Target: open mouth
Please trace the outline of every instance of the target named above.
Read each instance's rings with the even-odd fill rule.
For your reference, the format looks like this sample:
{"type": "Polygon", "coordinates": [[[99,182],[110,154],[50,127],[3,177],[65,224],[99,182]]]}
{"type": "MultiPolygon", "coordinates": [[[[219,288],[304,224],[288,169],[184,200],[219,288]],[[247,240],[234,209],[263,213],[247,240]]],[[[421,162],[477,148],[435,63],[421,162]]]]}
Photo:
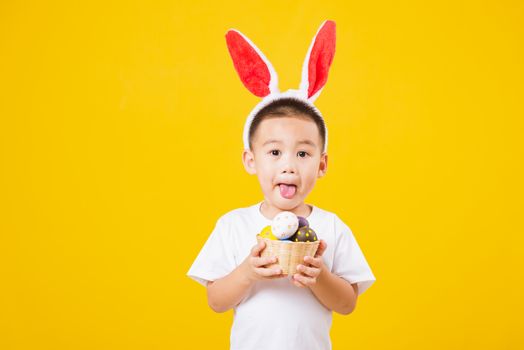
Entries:
{"type": "Polygon", "coordinates": [[[279,186],[281,196],[287,199],[290,199],[295,195],[297,187],[296,185],[290,184],[280,183],[279,186]]]}

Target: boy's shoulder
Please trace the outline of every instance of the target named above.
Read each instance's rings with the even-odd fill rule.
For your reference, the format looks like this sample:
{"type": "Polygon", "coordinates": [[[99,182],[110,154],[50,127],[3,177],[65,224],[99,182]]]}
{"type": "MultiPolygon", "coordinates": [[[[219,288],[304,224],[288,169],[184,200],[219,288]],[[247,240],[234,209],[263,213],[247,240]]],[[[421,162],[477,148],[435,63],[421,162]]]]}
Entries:
{"type": "Polygon", "coordinates": [[[339,232],[347,231],[351,232],[351,230],[342,218],[336,213],[332,211],[318,207],[314,207],[315,213],[314,219],[320,222],[324,223],[333,230],[339,232]]]}
{"type": "Polygon", "coordinates": [[[238,221],[239,218],[247,219],[252,218],[256,216],[256,211],[261,202],[248,206],[236,208],[230,210],[220,216],[217,221],[226,224],[230,224],[238,221]]]}

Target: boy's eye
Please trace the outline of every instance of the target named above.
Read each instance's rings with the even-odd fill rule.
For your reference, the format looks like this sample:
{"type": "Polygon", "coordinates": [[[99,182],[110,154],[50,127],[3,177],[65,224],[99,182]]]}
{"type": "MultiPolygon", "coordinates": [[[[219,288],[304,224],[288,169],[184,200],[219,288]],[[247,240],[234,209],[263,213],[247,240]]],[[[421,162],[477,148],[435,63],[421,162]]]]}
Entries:
{"type": "Polygon", "coordinates": [[[301,157],[305,157],[307,156],[307,152],[303,151],[300,151],[299,153],[298,151],[298,155],[301,157]]]}
{"type": "MultiPolygon", "coordinates": [[[[303,158],[307,156],[308,154],[307,152],[303,151],[299,151],[297,154],[298,156],[303,158]]],[[[271,149],[270,154],[274,156],[277,156],[281,153],[280,152],[279,150],[272,150],[271,149]]]]}

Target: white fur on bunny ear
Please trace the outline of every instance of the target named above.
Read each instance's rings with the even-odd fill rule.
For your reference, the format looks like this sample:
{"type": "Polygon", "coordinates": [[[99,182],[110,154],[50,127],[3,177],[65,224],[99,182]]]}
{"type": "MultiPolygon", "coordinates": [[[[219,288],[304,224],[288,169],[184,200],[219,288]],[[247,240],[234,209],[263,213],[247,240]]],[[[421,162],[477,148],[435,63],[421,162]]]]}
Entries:
{"type": "Polygon", "coordinates": [[[226,40],[229,52],[232,58],[236,70],[243,84],[250,92],[259,97],[264,97],[270,94],[279,93],[278,84],[278,77],[272,65],[262,52],[244,35],[235,29],[229,29],[226,34],[226,40]]]}
{"type": "Polygon", "coordinates": [[[329,69],[333,59],[335,51],[336,35],[336,26],[334,21],[326,20],[321,25],[311,43],[302,68],[302,77],[299,90],[306,94],[307,98],[313,103],[319,95],[327,81],[329,69]]]}

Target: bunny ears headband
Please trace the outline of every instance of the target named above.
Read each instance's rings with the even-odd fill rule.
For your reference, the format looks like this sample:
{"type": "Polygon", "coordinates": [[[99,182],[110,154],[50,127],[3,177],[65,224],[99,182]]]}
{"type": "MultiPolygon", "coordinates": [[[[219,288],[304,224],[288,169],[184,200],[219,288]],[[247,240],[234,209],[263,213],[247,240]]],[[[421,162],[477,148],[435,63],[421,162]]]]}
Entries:
{"type": "MultiPolygon", "coordinates": [[[[280,92],[278,86],[278,77],[272,65],[262,52],[244,35],[237,30],[229,29],[226,35],[226,42],[236,70],[243,84],[250,92],[259,97],[263,98],[249,114],[244,127],[243,136],[244,148],[249,150],[249,131],[254,118],[259,111],[273,102],[283,98],[293,98],[302,102],[311,108],[323,119],[322,115],[313,103],[318,97],[327,81],[329,69],[335,53],[336,29],[334,21],[328,20],[323,22],[312,41],[303,64],[301,82],[298,90],[290,89],[284,92],[280,92]]],[[[327,151],[327,127],[326,129],[324,150],[327,151]]]]}

